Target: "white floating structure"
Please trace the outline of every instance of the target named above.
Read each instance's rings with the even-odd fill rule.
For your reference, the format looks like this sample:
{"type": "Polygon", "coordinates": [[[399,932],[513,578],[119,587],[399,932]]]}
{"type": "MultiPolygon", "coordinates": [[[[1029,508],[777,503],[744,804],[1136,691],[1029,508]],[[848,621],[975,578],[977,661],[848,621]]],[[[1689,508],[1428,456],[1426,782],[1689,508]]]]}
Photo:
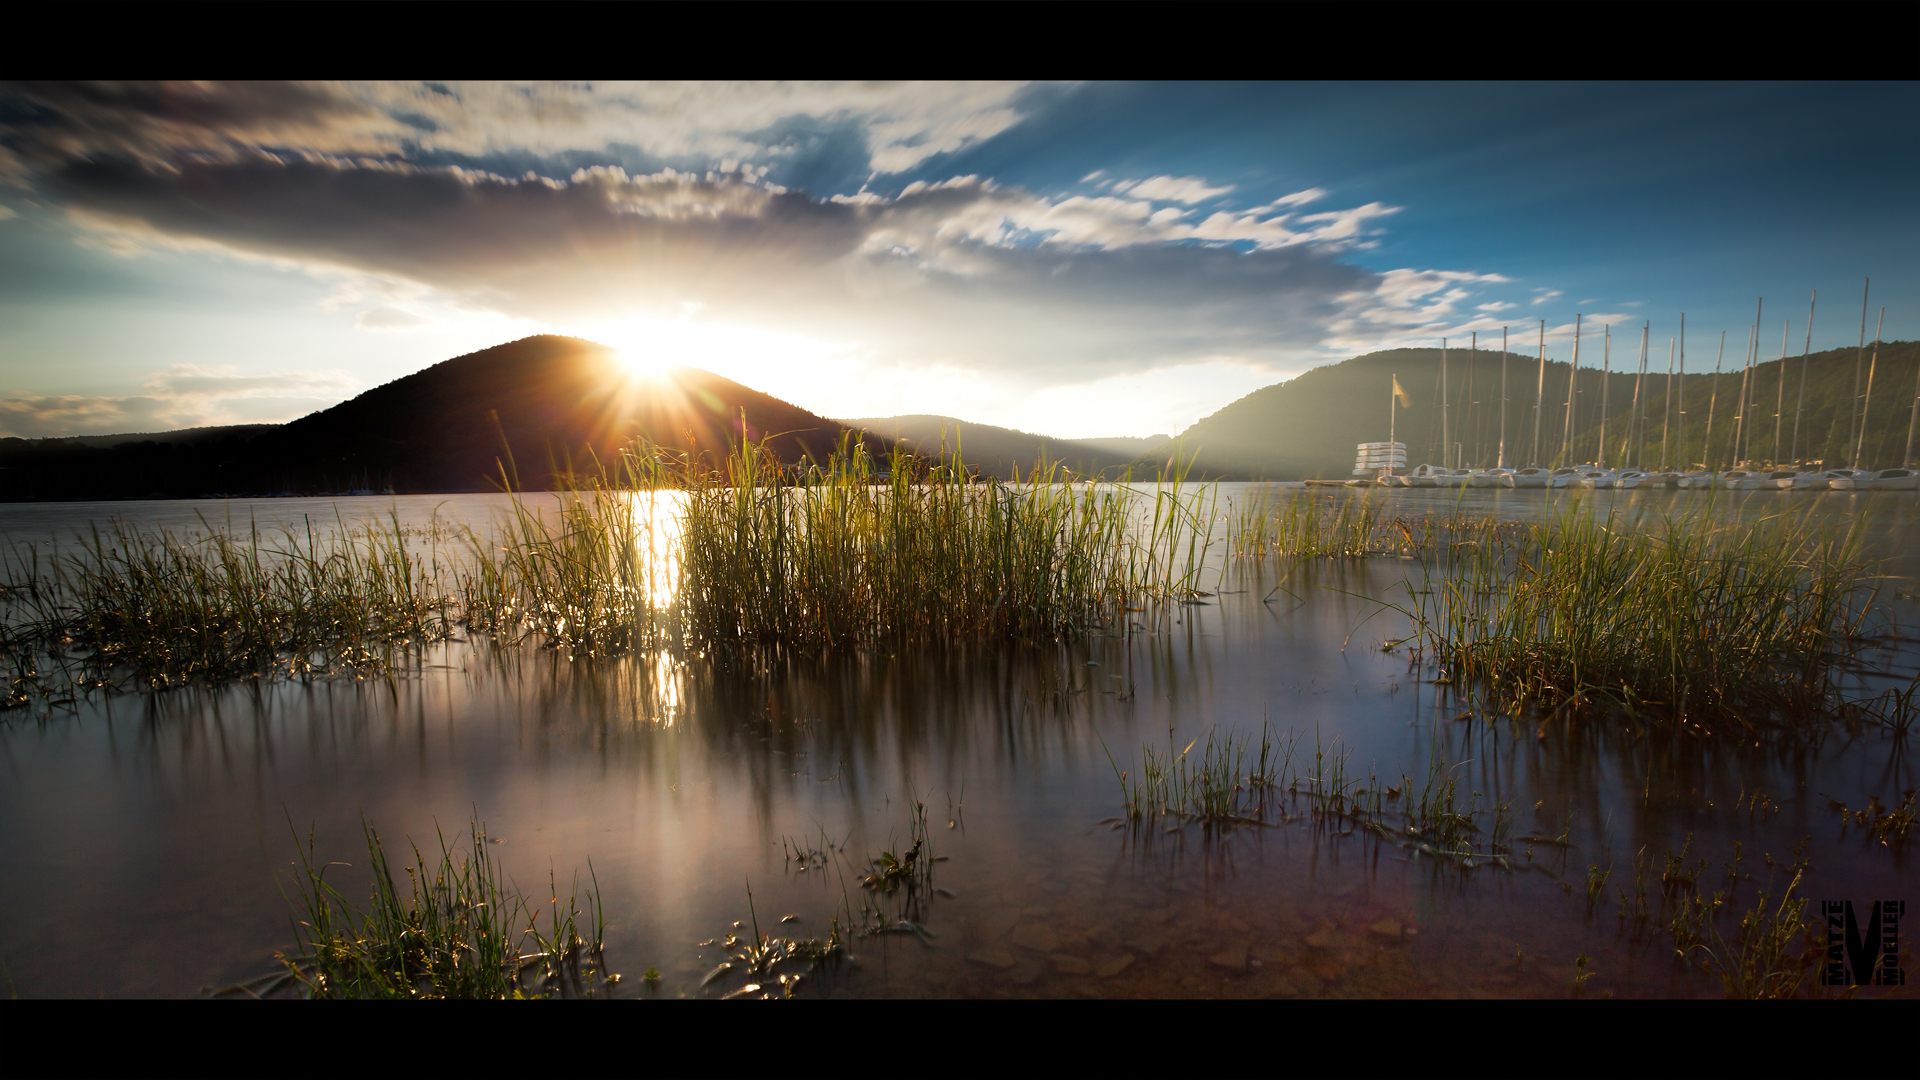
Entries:
{"type": "Polygon", "coordinates": [[[1363,442],[1358,444],[1353,474],[1357,477],[1378,477],[1392,474],[1407,467],[1407,449],[1405,444],[1397,441],[1383,442],[1363,442]]]}

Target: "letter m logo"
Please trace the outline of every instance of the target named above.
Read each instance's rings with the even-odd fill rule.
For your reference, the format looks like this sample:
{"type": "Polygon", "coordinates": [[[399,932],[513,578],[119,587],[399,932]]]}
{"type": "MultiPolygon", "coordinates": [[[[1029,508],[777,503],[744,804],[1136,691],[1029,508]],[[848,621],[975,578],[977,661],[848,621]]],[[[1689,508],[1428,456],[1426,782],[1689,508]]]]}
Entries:
{"type": "Polygon", "coordinates": [[[1904,913],[1905,901],[1874,901],[1863,927],[1850,901],[1826,901],[1821,905],[1827,924],[1827,949],[1821,982],[1826,985],[1903,985],[1906,972],[1899,967],[1899,920],[1904,913]]]}

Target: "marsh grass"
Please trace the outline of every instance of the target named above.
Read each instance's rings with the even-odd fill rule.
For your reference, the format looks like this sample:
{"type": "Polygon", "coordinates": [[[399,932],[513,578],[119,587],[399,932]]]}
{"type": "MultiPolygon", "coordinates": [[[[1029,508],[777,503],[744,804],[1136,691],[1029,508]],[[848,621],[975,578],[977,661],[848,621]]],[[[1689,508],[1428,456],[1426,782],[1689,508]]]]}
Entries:
{"type": "MultiPolygon", "coordinates": [[[[1738,848],[1725,876],[1729,888],[1706,895],[1701,887],[1707,865],[1702,859],[1692,871],[1667,877],[1666,901],[1674,914],[1668,927],[1673,937],[1676,961],[1684,963],[1697,958],[1702,968],[1718,975],[1727,998],[1764,999],[1809,996],[1819,991],[1811,975],[1823,954],[1804,918],[1807,898],[1795,895],[1810,866],[1802,845],[1784,867],[1791,877],[1775,898],[1773,881],[1759,889],[1751,906],[1741,910],[1730,941],[1721,928],[1722,916],[1735,910],[1737,890],[1746,876],[1740,870],[1738,848]]],[[[1684,864],[1684,849],[1680,857],[1669,856],[1669,869],[1684,864]]]]}
{"type": "Polygon", "coordinates": [[[1902,792],[1902,802],[1891,808],[1882,803],[1877,795],[1869,797],[1869,807],[1851,811],[1844,803],[1832,802],[1841,815],[1841,839],[1845,838],[1849,826],[1860,828],[1867,838],[1887,847],[1904,847],[1910,838],[1920,814],[1916,812],[1915,801],[1920,789],[1908,788],[1902,792]]]}
{"type": "Polygon", "coordinates": [[[884,462],[845,442],[827,463],[811,466],[796,480],[764,447],[739,445],[720,469],[685,471],[680,596],[687,640],[702,645],[761,643],[807,648],[864,647],[961,640],[1054,640],[1123,624],[1126,608],[1195,595],[1213,525],[1207,487],[1181,484],[1185,473],[1177,468],[1155,487],[1150,518],[1136,523],[1142,495],[1128,484],[1096,485],[1045,463],[1019,482],[975,483],[957,459],[931,462],[897,451],[884,462]]]}
{"type": "Polygon", "coordinates": [[[828,461],[783,466],[765,444],[741,443],[718,465],[642,442],[611,462],[561,469],[564,490],[540,495],[517,492],[511,460],[502,460],[500,484],[511,496],[507,517],[488,533],[400,525],[397,518],[275,534],[206,527],[192,536],[115,521],[79,537],[77,547],[44,557],[33,543],[10,548],[0,606],[0,657],[12,668],[0,706],[69,702],[81,690],[102,686],[168,687],[280,676],[389,674],[431,644],[469,630],[509,641],[533,639],[579,656],[612,656],[656,649],[709,650],[756,644],[811,651],[985,641],[1060,640],[1127,626],[1128,614],[1198,597],[1217,516],[1215,487],[1185,482],[1187,464],[1174,457],[1151,488],[1095,483],[1044,462],[1023,480],[976,482],[956,457],[935,461],[898,452],[882,461],[846,439],[828,461]]]}
{"type": "Polygon", "coordinates": [[[595,996],[617,983],[620,977],[603,971],[604,921],[596,878],[586,893],[586,913],[580,912],[574,891],[563,903],[553,880],[549,902],[541,906],[516,891],[493,859],[485,829],[476,822],[459,858],[441,834],[439,859],[432,861],[414,844],[412,864],[401,866],[410,886],[403,892],[374,825],[363,822],[372,880],[370,903],[364,910],[325,880],[330,864],[314,866],[312,837],[301,851],[296,949],[280,957],[301,994],[309,998],[402,999],[508,999],[595,996]]]}
{"type": "Polygon", "coordinates": [[[1109,752],[1109,759],[1121,788],[1127,819],[1137,823],[1165,816],[1206,824],[1263,823],[1269,795],[1278,787],[1280,777],[1291,772],[1291,758],[1297,742],[1296,733],[1276,744],[1269,729],[1263,725],[1259,744],[1208,730],[1201,753],[1196,757],[1191,752],[1201,741],[1198,737],[1176,753],[1170,741],[1164,753],[1145,745],[1138,769],[1122,770],[1109,752]]]}
{"type": "MultiPolygon", "coordinates": [[[[726,936],[699,943],[700,947],[715,947],[729,958],[718,963],[703,979],[699,988],[703,991],[718,984],[723,988],[737,978],[744,984],[720,994],[723,999],[790,999],[797,996],[802,984],[810,974],[850,959],[838,917],[830,921],[829,933],[824,939],[769,934],[760,929],[749,883],[747,891],[752,937],[743,939],[738,932],[739,922],[726,936]],[[805,966],[806,972],[779,970],[783,967],[805,966]]],[[[650,983],[658,983],[658,975],[651,970],[650,983]]]]}
{"type": "Polygon", "coordinates": [[[462,615],[471,628],[514,640],[531,635],[580,655],[616,655],[659,647],[671,628],[669,606],[677,574],[670,547],[674,537],[671,475],[662,455],[624,450],[610,467],[592,459],[586,469],[565,471],[566,486],[548,497],[517,492],[510,460],[502,463],[500,485],[513,495],[507,520],[488,536],[469,529],[464,536],[472,556],[460,585],[462,615]]]}
{"type": "Polygon", "coordinates": [[[1163,752],[1147,744],[1136,767],[1123,770],[1109,752],[1109,761],[1119,785],[1125,813],[1122,822],[1138,830],[1174,818],[1173,832],[1186,823],[1213,828],[1266,825],[1294,819],[1292,809],[1304,806],[1304,817],[1343,835],[1360,831],[1401,848],[1414,858],[1429,857],[1468,869],[1480,864],[1510,866],[1513,821],[1507,805],[1481,807],[1482,793],[1464,791],[1457,774],[1466,762],[1447,766],[1435,747],[1422,782],[1402,775],[1397,785],[1387,786],[1377,775],[1359,776],[1351,771],[1351,750],[1315,739],[1311,760],[1305,756],[1298,731],[1276,738],[1264,723],[1258,740],[1208,731],[1176,752],[1171,741],[1163,752]]]}
{"type": "Polygon", "coordinates": [[[841,880],[843,901],[824,936],[778,935],[761,929],[749,882],[746,892],[749,911],[748,927],[736,922],[726,936],[699,943],[703,947],[716,947],[725,957],[706,974],[698,988],[726,999],[783,999],[797,997],[804,980],[823,970],[858,961],[849,950],[849,933],[863,939],[889,935],[911,936],[931,950],[937,933],[926,925],[937,891],[933,884],[935,864],[946,860],[933,854],[933,839],[924,802],[908,793],[908,842],[891,841],[879,854],[856,862],[847,858],[847,848],[822,834],[816,844],[783,837],[786,870],[803,873],[835,870],[841,880]]]}
{"type": "Polygon", "coordinates": [[[1241,557],[1360,558],[1398,551],[1388,531],[1383,530],[1382,503],[1370,494],[1351,496],[1321,496],[1310,491],[1279,496],[1251,497],[1230,515],[1229,539],[1232,552],[1241,557]]]}
{"type": "Polygon", "coordinates": [[[1684,724],[1704,732],[1718,726],[1748,731],[1772,721],[1798,721],[1843,711],[1842,681],[1867,642],[1869,560],[1863,554],[1859,523],[1835,530],[1808,516],[1776,516],[1753,523],[1718,522],[1709,506],[1647,521],[1594,515],[1572,502],[1547,522],[1470,544],[1455,544],[1449,558],[1429,565],[1422,583],[1408,582],[1409,604],[1393,606],[1412,619],[1415,644],[1440,667],[1441,679],[1485,693],[1499,707],[1517,711],[1524,702],[1556,709],[1603,705],[1633,718],[1684,724]]]}
{"type": "Polygon", "coordinates": [[[311,526],[266,537],[256,527],[241,536],[209,526],[197,537],[115,521],[80,535],[74,549],[42,559],[36,546],[15,544],[8,555],[8,619],[3,641],[15,668],[10,701],[36,690],[44,696],[129,678],[137,685],[155,688],[284,674],[296,677],[389,670],[401,653],[452,634],[456,601],[438,586],[440,574],[432,553],[413,550],[396,519],[315,532],[311,526]],[[58,668],[61,677],[49,683],[47,669],[58,668]]]}

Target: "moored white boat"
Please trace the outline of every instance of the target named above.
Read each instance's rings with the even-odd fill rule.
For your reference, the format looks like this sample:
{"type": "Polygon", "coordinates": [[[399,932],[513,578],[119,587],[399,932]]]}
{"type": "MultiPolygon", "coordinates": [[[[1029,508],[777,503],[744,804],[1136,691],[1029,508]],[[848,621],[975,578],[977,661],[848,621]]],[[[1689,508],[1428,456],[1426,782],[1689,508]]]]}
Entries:
{"type": "Polygon", "coordinates": [[[1702,489],[1714,487],[1719,479],[1719,475],[1709,471],[1697,471],[1681,474],[1674,484],[1679,489],[1702,489]]]}
{"type": "Polygon", "coordinates": [[[1601,469],[1582,469],[1577,472],[1574,483],[1583,488],[1598,489],[1611,488],[1614,484],[1615,475],[1612,471],[1601,469]]]}
{"type": "Polygon", "coordinates": [[[1613,486],[1617,489],[1633,489],[1643,485],[1648,475],[1643,470],[1633,469],[1622,469],[1615,474],[1613,486]]]}
{"type": "Polygon", "coordinates": [[[1920,490],[1920,473],[1910,469],[1894,468],[1875,472],[1864,470],[1836,470],[1835,473],[1846,473],[1850,475],[1829,475],[1829,486],[1834,490],[1920,490]]]}
{"type": "Polygon", "coordinates": [[[1532,488],[1537,489],[1547,487],[1548,470],[1536,468],[1528,468],[1517,470],[1510,470],[1498,480],[1499,486],[1513,488],[1532,488]]]}
{"type": "Polygon", "coordinates": [[[1750,470],[1734,469],[1722,474],[1722,485],[1728,489],[1741,490],[1753,489],[1761,486],[1761,481],[1765,479],[1765,474],[1750,470]]]}
{"type": "Polygon", "coordinates": [[[1551,489],[1560,489],[1565,488],[1574,483],[1580,470],[1572,467],[1563,467],[1552,471],[1547,477],[1545,486],[1551,489]]]}
{"type": "Polygon", "coordinates": [[[1510,486],[1504,483],[1503,478],[1516,470],[1502,468],[1473,470],[1468,486],[1479,488],[1510,486]]]}

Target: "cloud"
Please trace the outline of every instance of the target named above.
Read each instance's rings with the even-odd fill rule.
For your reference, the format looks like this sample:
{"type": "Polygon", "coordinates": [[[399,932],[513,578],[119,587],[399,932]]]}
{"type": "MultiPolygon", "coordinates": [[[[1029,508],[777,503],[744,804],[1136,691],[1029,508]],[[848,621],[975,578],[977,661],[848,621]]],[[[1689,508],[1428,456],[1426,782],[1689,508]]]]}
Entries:
{"type": "Polygon", "coordinates": [[[1282,196],[1268,204],[1266,209],[1277,210],[1318,200],[1329,194],[1327,190],[1316,187],[1282,196]]]}
{"type": "Polygon", "coordinates": [[[175,364],[165,371],[148,374],[139,395],[41,395],[14,393],[0,398],[0,434],[26,438],[171,430],[186,427],[259,422],[284,422],[340,401],[356,388],[351,378],[339,371],[286,371],[263,375],[241,375],[233,367],[175,364]]]}
{"type": "Polygon", "coordinates": [[[1220,196],[1234,190],[1232,185],[1209,187],[1203,178],[1194,176],[1178,177],[1161,175],[1144,180],[1129,180],[1114,184],[1111,189],[1117,193],[1129,194],[1138,199],[1158,201],[1175,201],[1191,204],[1220,196]]]}
{"type": "Polygon", "coordinates": [[[15,83],[6,88],[28,103],[0,140],[0,176],[84,156],[118,156],[163,166],[184,152],[219,161],[253,150],[388,157],[425,153],[477,157],[508,152],[557,154],[627,145],[658,161],[777,161],[796,149],[796,118],[843,123],[859,134],[868,167],[878,174],[897,173],[1004,132],[1024,116],[1016,103],[1029,88],[1023,83],[503,83],[318,83],[161,82],[15,83]]]}
{"type": "MultiPolygon", "coordinates": [[[[0,170],[71,213],[100,242],[128,252],[180,245],[300,266],[337,282],[322,308],[353,313],[359,330],[407,330],[455,310],[493,313],[554,327],[678,316],[694,304],[705,322],[803,335],[869,365],[976,372],[1033,390],[1205,363],[1289,373],[1343,351],[1479,327],[1464,311],[1508,279],[1495,274],[1405,269],[1379,274],[1345,259],[1369,246],[1397,207],[1376,203],[1303,212],[1331,196],[1315,186],[1251,208],[1233,205],[1234,185],[1163,174],[1050,194],[970,175],[822,196],[775,181],[806,131],[853,131],[872,175],[896,174],[1005,131],[1021,117],[1021,85],[653,85],[65,84],[14,89],[31,106],[0,115],[0,170]],[[710,163],[630,170],[601,160],[555,168],[590,149],[636,145],[644,158],[710,163]]],[[[153,409],[206,414],[268,399],[268,387],[218,396],[210,380],[240,376],[171,372],[148,387],[153,409]]],[[[148,409],[129,397],[101,408],[148,409]]],[[[321,395],[319,386],[292,386],[283,393],[321,395]]]]}
{"type": "MultiPolygon", "coordinates": [[[[910,362],[933,359],[1038,379],[1037,361],[1065,370],[1099,362],[1129,366],[1215,354],[1229,341],[1266,355],[1307,348],[1332,298],[1369,274],[1335,260],[1395,208],[1374,204],[1308,215],[1223,209],[1195,222],[1190,211],[1123,196],[1047,196],[972,177],[909,184],[895,197],[866,193],[823,200],[767,182],[758,171],[629,174],[615,166],[584,167],[561,179],[363,159],[255,152],[213,162],[189,157],[162,169],[122,160],[75,160],[39,179],[93,227],[144,244],[209,243],[252,255],[347,271],[386,286],[357,286],[328,302],[343,305],[380,294],[412,307],[423,289],[457,304],[550,323],[604,320],[608,311],[675,311],[695,301],[712,317],[797,323],[833,340],[863,339],[910,362]]],[[[356,319],[362,328],[398,327],[406,307],[380,302],[356,319]]]]}
{"type": "Polygon", "coordinates": [[[380,307],[356,313],[355,328],[366,331],[405,331],[429,325],[429,320],[400,309],[389,307],[380,307]]]}
{"type": "Polygon", "coordinates": [[[1536,288],[1532,290],[1538,295],[1530,302],[1535,305],[1544,304],[1564,294],[1561,290],[1552,290],[1544,288],[1536,288]]]}

